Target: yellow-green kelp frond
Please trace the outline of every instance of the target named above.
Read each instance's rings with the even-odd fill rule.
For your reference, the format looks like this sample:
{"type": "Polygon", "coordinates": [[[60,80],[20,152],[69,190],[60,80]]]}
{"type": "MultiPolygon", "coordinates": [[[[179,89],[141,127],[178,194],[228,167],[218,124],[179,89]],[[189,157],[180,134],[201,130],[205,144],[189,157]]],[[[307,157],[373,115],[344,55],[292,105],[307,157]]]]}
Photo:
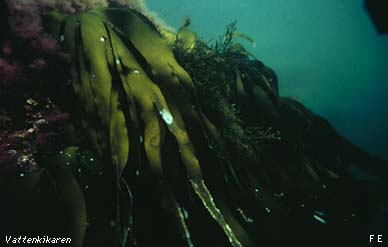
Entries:
{"type": "Polygon", "coordinates": [[[232,227],[225,218],[222,211],[217,206],[210,191],[206,187],[194,145],[191,140],[193,133],[189,134],[184,121],[195,121],[200,129],[196,135],[203,135],[200,113],[196,110],[198,102],[195,87],[190,76],[177,62],[167,41],[163,39],[155,27],[140,14],[133,10],[118,8],[102,8],[88,11],[66,17],[61,25],[60,39],[64,48],[71,56],[71,66],[72,86],[80,106],[77,111],[81,117],[80,121],[97,155],[108,164],[112,164],[116,180],[120,179],[125,169],[135,173],[135,167],[142,162],[140,152],[144,149],[148,164],[157,181],[159,193],[164,210],[175,220],[177,230],[185,236],[187,245],[191,243],[189,230],[182,216],[182,210],[165,177],[163,159],[164,141],[166,132],[173,136],[179,148],[179,154],[192,188],[196,193],[202,204],[228,237],[231,245],[236,247],[245,246],[249,241],[248,236],[241,240],[237,237],[244,235],[241,230],[237,236],[232,227]]]}

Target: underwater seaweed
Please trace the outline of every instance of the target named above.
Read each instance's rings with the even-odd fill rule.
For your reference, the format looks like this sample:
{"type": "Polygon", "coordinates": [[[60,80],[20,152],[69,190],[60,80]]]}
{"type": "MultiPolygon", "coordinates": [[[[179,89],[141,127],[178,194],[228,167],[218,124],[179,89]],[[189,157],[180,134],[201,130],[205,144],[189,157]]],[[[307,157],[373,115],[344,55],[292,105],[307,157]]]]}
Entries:
{"type": "MultiPolygon", "coordinates": [[[[336,132],[327,121],[310,111],[297,101],[279,96],[276,73],[251,55],[234,39],[245,35],[237,35],[235,21],[227,26],[225,34],[214,44],[204,43],[190,30],[188,20],[175,34],[153,24],[149,17],[134,7],[124,8],[122,3],[116,3],[114,8],[94,8],[66,5],[81,9],[48,12],[44,19],[46,30],[41,29],[41,19],[34,23],[33,28],[38,32],[51,32],[47,48],[31,54],[24,84],[12,84],[2,100],[1,110],[4,128],[0,133],[0,159],[3,169],[16,164],[22,168],[2,176],[0,181],[13,185],[0,188],[2,196],[18,206],[11,212],[23,212],[23,199],[36,203],[36,210],[46,216],[33,229],[30,224],[7,225],[9,231],[31,231],[67,234],[73,238],[75,246],[157,246],[162,243],[171,246],[281,246],[289,241],[297,243],[298,232],[324,232],[336,239],[338,229],[352,233],[351,224],[366,217],[368,210],[381,203],[370,194],[371,204],[357,202],[360,194],[372,191],[381,192],[381,188],[374,184],[365,184],[350,178],[347,168],[351,162],[362,162],[371,165],[369,171],[381,176],[387,176],[386,162],[379,160],[356,147],[336,132]],[[35,72],[49,65],[55,73],[40,74],[35,72]],[[58,60],[46,54],[51,52],[55,55],[69,55],[58,60]],[[56,46],[49,46],[55,37],[56,46]],[[14,201],[9,195],[22,198],[14,201]],[[10,126],[10,118],[16,125],[10,126]],[[330,223],[331,228],[322,228],[330,223]]],[[[15,219],[5,216],[4,222],[35,222],[36,213],[15,219]]],[[[11,62],[13,53],[8,42],[3,48],[9,52],[3,56],[11,62]]],[[[20,37],[29,45],[36,36],[20,37]]],[[[22,7],[15,5],[15,9],[22,11],[22,7]]],[[[65,7],[53,7],[58,11],[65,7]]]]}
{"type": "Polygon", "coordinates": [[[224,34],[218,37],[218,41],[217,39],[214,43],[209,47],[219,53],[225,53],[230,47],[233,41],[234,37],[234,33],[236,32],[237,28],[237,21],[235,21],[226,26],[226,30],[224,34]]]}

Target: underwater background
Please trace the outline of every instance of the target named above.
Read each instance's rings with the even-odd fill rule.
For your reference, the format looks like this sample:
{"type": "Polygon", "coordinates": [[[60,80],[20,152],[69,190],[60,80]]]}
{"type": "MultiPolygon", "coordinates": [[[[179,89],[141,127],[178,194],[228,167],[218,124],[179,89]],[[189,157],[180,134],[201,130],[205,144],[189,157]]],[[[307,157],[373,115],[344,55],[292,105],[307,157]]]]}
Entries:
{"type": "Polygon", "coordinates": [[[295,98],[319,115],[329,120],[339,132],[356,144],[370,152],[384,159],[388,158],[388,77],[388,35],[379,35],[369,17],[362,0],[334,0],[320,1],[298,0],[291,1],[283,0],[168,0],[164,1],[148,0],[147,5],[150,10],[155,12],[169,25],[177,29],[181,26],[186,15],[192,19],[191,29],[206,41],[217,38],[217,34],[222,34],[227,24],[237,20],[237,31],[248,35],[255,40],[256,48],[241,39],[247,49],[276,72],[279,79],[279,90],[281,95],[295,98]]]}
{"type": "Polygon", "coordinates": [[[265,246],[304,241],[306,245],[331,246],[346,242],[355,247],[368,242],[369,234],[388,234],[388,143],[387,78],[388,35],[379,35],[364,7],[364,1],[297,1],[141,0],[0,0],[3,34],[0,38],[0,164],[0,195],[5,201],[0,219],[0,235],[9,232],[68,234],[74,238],[75,246],[180,246],[265,246]],[[352,143],[368,151],[371,155],[356,147],[352,143]]]}

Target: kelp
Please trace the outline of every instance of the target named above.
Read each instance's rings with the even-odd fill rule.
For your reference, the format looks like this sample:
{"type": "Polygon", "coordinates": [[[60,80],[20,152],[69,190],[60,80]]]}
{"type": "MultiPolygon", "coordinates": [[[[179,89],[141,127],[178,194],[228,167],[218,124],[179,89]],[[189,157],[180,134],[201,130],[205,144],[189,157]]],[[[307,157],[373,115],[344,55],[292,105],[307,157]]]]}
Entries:
{"type": "Polygon", "coordinates": [[[62,24],[63,32],[58,37],[62,37],[65,50],[72,54],[73,60],[71,70],[74,91],[81,105],[81,124],[88,135],[96,153],[100,158],[112,164],[116,180],[120,179],[123,171],[130,161],[138,163],[140,138],[144,138],[143,145],[151,171],[157,177],[162,200],[166,203],[165,210],[171,211],[179,231],[188,236],[187,227],[182,216],[181,209],[164,178],[161,153],[163,145],[165,128],[174,137],[179,148],[181,158],[190,184],[204,206],[224,231],[233,247],[242,245],[216,205],[204,182],[200,166],[185,126],[183,118],[188,118],[200,125],[199,113],[191,106],[197,102],[194,86],[188,74],[177,63],[169,46],[149,24],[132,11],[120,9],[97,9],[67,17],[62,24]],[[142,121],[144,133],[138,133],[139,115],[142,121]]]}
{"type": "MultiPolygon", "coordinates": [[[[55,11],[45,17],[46,26],[58,40],[70,58],[71,91],[76,96],[72,113],[74,123],[88,139],[79,146],[72,146],[43,161],[59,188],[69,183],[61,174],[71,175],[78,181],[72,192],[66,190],[66,199],[82,205],[86,201],[87,223],[84,246],[154,246],[158,245],[181,246],[255,246],[282,241],[279,237],[295,227],[295,221],[300,215],[307,227],[312,223],[305,217],[322,202],[324,207],[332,206],[331,195],[339,188],[346,188],[355,182],[349,181],[347,167],[352,157],[361,157],[363,161],[373,161],[371,171],[386,175],[385,163],[357,148],[338,134],[329,124],[296,101],[279,96],[276,74],[234,40],[239,37],[255,43],[249,36],[237,32],[236,22],[231,23],[217,41],[209,44],[199,40],[190,29],[188,18],[177,34],[158,29],[143,15],[135,10],[116,8],[100,8],[65,16],[55,11]]],[[[332,209],[334,222],[345,215],[343,211],[332,209]]],[[[83,226],[74,227],[76,239],[83,238],[83,226]]],[[[314,214],[321,222],[325,222],[325,214],[314,214]]],[[[81,215],[79,225],[85,220],[85,215],[81,215]]],[[[74,246],[82,246],[79,240],[74,246]]]]}
{"type": "Polygon", "coordinates": [[[188,27],[191,23],[191,19],[187,16],[184,20],[183,24],[179,29],[174,40],[170,40],[169,42],[172,43],[176,42],[179,43],[179,47],[180,46],[188,52],[189,52],[194,49],[198,41],[198,40],[195,33],[188,27]]]}

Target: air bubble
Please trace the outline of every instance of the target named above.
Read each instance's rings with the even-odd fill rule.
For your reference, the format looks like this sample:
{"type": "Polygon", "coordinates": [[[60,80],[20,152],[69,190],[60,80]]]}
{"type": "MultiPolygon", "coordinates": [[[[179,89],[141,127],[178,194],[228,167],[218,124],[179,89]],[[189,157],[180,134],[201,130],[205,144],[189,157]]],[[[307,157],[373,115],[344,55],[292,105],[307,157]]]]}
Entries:
{"type": "Polygon", "coordinates": [[[166,124],[171,125],[173,122],[173,118],[171,114],[165,109],[164,109],[159,112],[163,120],[164,120],[166,124]]]}
{"type": "Polygon", "coordinates": [[[314,219],[323,224],[327,224],[326,220],[322,217],[320,215],[314,214],[313,217],[314,219]]]}
{"type": "Polygon", "coordinates": [[[280,193],[274,193],[273,195],[276,197],[283,197],[284,195],[284,193],[282,192],[280,193]]]}
{"type": "Polygon", "coordinates": [[[187,220],[189,218],[189,214],[185,208],[182,208],[184,218],[187,220]]]}

